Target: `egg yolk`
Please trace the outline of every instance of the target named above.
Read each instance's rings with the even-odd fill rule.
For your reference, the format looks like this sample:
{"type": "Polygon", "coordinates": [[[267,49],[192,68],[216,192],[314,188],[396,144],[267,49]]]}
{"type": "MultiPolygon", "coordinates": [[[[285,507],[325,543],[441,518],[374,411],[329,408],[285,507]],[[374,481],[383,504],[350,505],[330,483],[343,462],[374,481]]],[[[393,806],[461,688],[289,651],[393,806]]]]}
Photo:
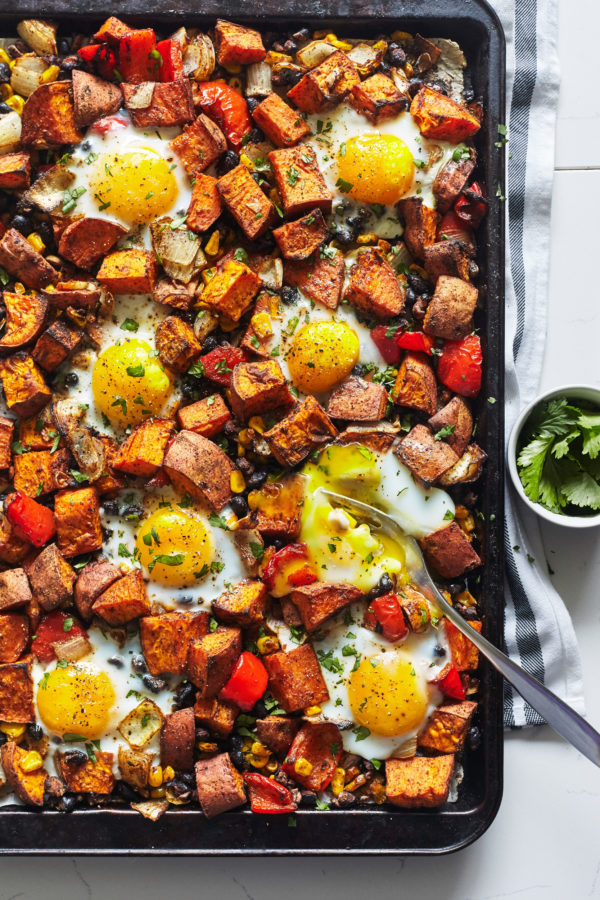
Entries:
{"type": "Polygon", "coordinates": [[[392,135],[362,135],[349,138],[338,152],[337,165],[339,178],[346,183],[345,192],[360,202],[392,205],[402,198],[412,185],[415,167],[412,155],[406,144],[400,139],[392,135]]]}
{"type": "Polygon", "coordinates": [[[177,183],[167,161],[154,151],[147,148],[141,148],[129,152],[104,154],[97,160],[90,175],[90,187],[100,209],[130,225],[146,224],[169,211],[175,202],[178,194],[177,183]]]}
{"type": "Polygon", "coordinates": [[[115,702],[115,693],[109,677],[103,672],[91,670],[72,665],[62,668],[57,668],[44,675],[37,692],[37,704],[39,716],[48,729],[57,734],[72,734],[91,739],[99,738],[105,733],[109,720],[110,711],[115,702]]]}
{"type": "Polygon", "coordinates": [[[160,412],[170,395],[172,384],[169,376],[146,342],[135,339],[129,339],[120,344],[107,347],[100,355],[95,363],[92,375],[92,389],[97,406],[113,425],[124,427],[129,424],[138,424],[149,417],[160,412]]]}
{"type": "Polygon", "coordinates": [[[153,581],[173,587],[184,587],[198,584],[199,580],[210,572],[215,555],[215,548],[212,533],[199,516],[190,511],[170,507],[157,510],[144,520],[139,530],[136,541],[140,561],[153,581]]]}
{"type": "Polygon", "coordinates": [[[331,321],[320,321],[307,324],[298,331],[293,340],[291,348],[286,358],[293,383],[304,393],[318,393],[329,390],[349,374],[359,358],[359,341],[355,332],[346,323],[331,321]]]}
{"type": "Polygon", "coordinates": [[[416,674],[411,662],[399,654],[388,652],[362,659],[356,671],[351,673],[348,683],[348,696],[352,713],[359,724],[368,728],[371,733],[387,737],[404,734],[416,728],[425,717],[427,710],[427,701],[424,686],[416,674]]]}

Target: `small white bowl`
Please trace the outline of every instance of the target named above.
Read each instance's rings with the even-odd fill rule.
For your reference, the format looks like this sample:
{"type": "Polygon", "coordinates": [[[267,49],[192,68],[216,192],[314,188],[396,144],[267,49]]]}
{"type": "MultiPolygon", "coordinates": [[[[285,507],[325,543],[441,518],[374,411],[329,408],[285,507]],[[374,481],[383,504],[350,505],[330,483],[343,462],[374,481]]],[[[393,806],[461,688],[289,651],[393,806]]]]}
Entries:
{"type": "Polygon", "coordinates": [[[590,402],[600,411],[600,389],[592,385],[587,384],[567,384],[556,388],[540,395],[521,412],[512,429],[508,443],[507,455],[508,469],[515,489],[522,500],[532,511],[545,520],[559,525],[574,528],[587,528],[600,525],[600,513],[593,515],[584,516],[564,515],[551,512],[538,503],[532,502],[527,496],[520,480],[517,465],[517,449],[521,432],[533,410],[540,404],[559,396],[565,396],[570,399],[581,399],[590,402]]]}

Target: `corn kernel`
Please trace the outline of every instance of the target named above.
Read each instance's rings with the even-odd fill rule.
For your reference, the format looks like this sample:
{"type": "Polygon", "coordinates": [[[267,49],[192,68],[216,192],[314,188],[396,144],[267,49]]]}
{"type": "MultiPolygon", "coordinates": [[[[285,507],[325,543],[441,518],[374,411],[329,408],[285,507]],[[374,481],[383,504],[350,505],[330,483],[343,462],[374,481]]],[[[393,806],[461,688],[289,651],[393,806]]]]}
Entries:
{"type": "Polygon", "coordinates": [[[202,270],[201,277],[205,285],[209,283],[215,275],[217,271],[213,268],[209,269],[202,270]]]}
{"type": "Polygon", "coordinates": [[[14,95],[10,97],[4,102],[9,106],[21,116],[25,103],[24,99],[18,95],[14,95]]]}
{"type": "Polygon", "coordinates": [[[412,64],[410,62],[406,62],[404,65],[404,70],[407,77],[410,78],[412,77],[414,73],[414,69],[412,64]]]}
{"type": "Polygon", "coordinates": [[[281,197],[277,189],[278,188],[273,187],[269,193],[269,197],[272,203],[277,207],[281,207],[281,197]]]}
{"type": "Polygon", "coordinates": [[[22,738],[25,733],[26,727],[24,724],[11,723],[5,722],[0,725],[0,729],[9,739],[17,742],[22,738]]]}
{"type": "Polygon", "coordinates": [[[349,52],[352,48],[352,44],[349,43],[342,40],[338,39],[336,35],[332,33],[325,35],[325,41],[326,41],[336,47],[336,48],[345,52],[349,52]]]}
{"type": "Polygon", "coordinates": [[[251,765],[255,768],[264,768],[267,764],[271,756],[256,756],[253,754],[248,754],[246,758],[250,765],[251,765]]]}
{"type": "Polygon", "coordinates": [[[243,153],[240,156],[240,161],[247,169],[251,170],[255,167],[252,160],[247,154],[243,153]]]}
{"type": "Polygon", "coordinates": [[[386,799],[386,793],[384,785],[377,781],[373,781],[370,786],[371,795],[374,802],[378,805],[380,805],[384,803],[386,799]]]}
{"type": "Polygon", "coordinates": [[[255,334],[259,338],[270,337],[273,333],[271,318],[269,314],[265,312],[261,312],[252,316],[250,323],[255,334]]]}
{"type": "Polygon", "coordinates": [[[34,249],[39,253],[43,253],[45,249],[45,245],[39,234],[32,232],[27,238],[27,240],[34,249]]]}
{"type": "Polygon", "coordinates": [[[163,771],[161,766],[155,766],[150,769],[148,780],[150,787],[156,788],[161,786],[163,781],[163,771]]]}
{"type": "Polygon", "coordinates": [[[294,764],[294,770],[297,774],[305,777],[310,775],[314,767],[312,763],[308,760],[302,757],[299,757],[294,764]]]}
{"type": "Polygon", "coordinates": [[[59,67],[55,65],[51,65],[43,72],[40,78],[40,84],[47,84],[56,81],[58,77],[60,71],[59,67]]]}
{"type": "Polygon", "coordinates": [[[242,429],[239,433],[238,438],[239,442],[245,447],[251,446],[253,438],[253,434],[251,433],[249,429],[242,429]]]}
{"type": "Polygon", "coordinates": [[[271,758],[267,764],[266,764],[265,768],[268,772],[272,773],[276,772],[278,768],[278,764],[276,760],[272,759],[271,758]]]}
{"type": "Polygon", "coordinates": [[[251,429],[261,435],[265,433],[265,424],[263,419],[259,416],[254,416],[249,419],[248,425],[251,429]]]}
{"type": "Polygon", "coordinates": [[[378,242],[378,236],[374,233],[367,233],[358,235],[357,239],[357,243],[364,245],[367,244],[373,244],[378,242]]]}
{"type": "Polygon", "coordinates": [[[31,751],[23,758],[19,765],[22,771],[27,773],[39,770],[43,764],[42,756],[36,751],[31,751]]]}
{"type": "Polygon", "coordinates": [[[212,256],[216,255],[219,251],[220,237],[218,230],[215,230],[207,242],[204,249],[206,253],[212,256]]]}
{"type": "Polygon", "coordinates": [[[231,490],[235,493],[242,493],[246,486],[244,477],[241,471],[236,469],[231,473],[230,480],[230,484],[231,490]]]}
{"type": "Polygon", "coordinates": [[[9,56],[6,51],[2,48],[0,48],[0,62],[9,64],[11,60],[9,56]]]}
{"type": "Polygon", "coordinates": [[[8,84],[0,84],[0,99],[4,101],[10,97],[14,94],[12,87],[8,84]]]}
{"type": "MultiPolygon", "coordinates": [[[[233,75],[241,73],[242,67],[240,63],[230,63],[224,67],[228,73],[233,75]]],[[[241,83],[240,79],[230,79],[229,84],[234,90],[241,91],[241,83]],[[233,82],[237,82],[238,86],[236,88],[236,84],[233,82]]]]}
{"type": "Polygon", "coordinates": [[[373,49],[380,51],[384,53],[386,52],[388,46],[387,42],[383,40],[379,40],[373,44],[373,49]]]}
{"type": "Polygon", "coordinates": [[[254,741],[251,746],[251,752],[255,755],[270,755],[268,748],[259,741],[254,741]]]}
{"type": "Polygon", "coordinates": [[[166,789],[163,785],[150,791],[150,795],[152,799],[161,799],[165,797],[166,793],[166,789]]]}
{"type": "Polygon", "coordinates": [[[247,501],[250,509],[253,510],[258,508],[260,500],[260,491],[250,491],[248,495],[247,501]]]}
{"type": "Polygon", "coordinates": [[[19,282],[16,282],[14,288],[15,293],[24,294],[26,293],[26,289],[23,283],[19,282]]]}
{"type": "Polygon", "coordinates": [[[335,770],[330,783],[331,792],[337,797],[344,789],[345,783],[345,769],[341,767],[337,767],[335,770]]]}
{"type": "Polygon", "coordinates": [[[265,60],[269,66],[280,65],[287,62],[290,63],[292,60],[289,55],[271,50],[267,53],[266,60],[265,60]]]}
{"type": "Polygon", "coordinates": [[[210,742],[198,742],[196,746],[199,751],[206,753],[213,753],[217,751],[218,747],[216,743],[210,742]]]}
{"type": "Polygon", "coordinates": [[[407,41],[412,40],[413,36],[409,33],[401,30],[395,30],[391,36],[393,41],[398,42],[407,41]]]}
{"type": "Polygon", "coordinates": [[[174,769],[170,766],[166,766],[163,771],[162,779],[163,783],[165,783],[174,779],[175,775],[174,769]]]}
{"type": "Polygon", "coordinates": [[[261,655],[266,655],[278,651],[281,645],[278,639],[275,635],[265,635],[257,639],[257,646],[261,655]]]}
{"type": "Polygon", "coordinates": [[[349,782],[345,786],[345,790],[352,792],[363,786],[366,783],[367,779],[365,775],[357,775],[359,776],[349,782]]]}
{"type": "Polygon", "coordinates": [[[237,448],[237,457],[245,457],[246,453],[246,451],[244,447],[238,441],[237,448]]]}
{"type": "Polygon", "coordinates": [[[320,705],[312,705],[304,710],[304,715],[310,717],[319,715],[322,711],[320,705]]]}

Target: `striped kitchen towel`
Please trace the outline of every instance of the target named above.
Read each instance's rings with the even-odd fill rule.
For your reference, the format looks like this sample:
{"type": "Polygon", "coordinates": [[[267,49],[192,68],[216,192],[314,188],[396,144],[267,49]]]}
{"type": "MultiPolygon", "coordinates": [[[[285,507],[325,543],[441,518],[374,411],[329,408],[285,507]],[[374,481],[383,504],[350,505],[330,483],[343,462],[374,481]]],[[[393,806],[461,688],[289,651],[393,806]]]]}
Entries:
{"type": "MultiPolygon", "coordinates": [[[[550,216],[554,155],[554,135],[559,82],[559,70],[556,49],[558,13],[556,0],[490,0],[502,22],[507,40],[507,66],[508,168],[506,193],[508,210],[506,289],[505,424],[507,440],[519,410],[537,396],[542,367],[546,328],[550,233],[550,216]]],[[[505,525],[506,581],[505,642],[510,656],[582,714],[584,710],[581,660],[574,630],[568,611],[550,581],[537,517],[507,488],[505,525]]],[[[543,724],[543,719],[505,683],[504,724],[509,728],[543,724]]]]}

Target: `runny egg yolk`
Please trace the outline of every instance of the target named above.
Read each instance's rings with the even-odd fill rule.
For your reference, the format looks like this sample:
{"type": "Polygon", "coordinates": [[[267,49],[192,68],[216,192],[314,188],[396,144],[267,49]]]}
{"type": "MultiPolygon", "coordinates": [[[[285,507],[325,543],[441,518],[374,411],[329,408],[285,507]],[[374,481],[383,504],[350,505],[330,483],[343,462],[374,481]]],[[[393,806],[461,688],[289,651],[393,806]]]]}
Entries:
{"type": "Polygon", "coordinates": [[[305,393],[318,393],[329,390],[349,374],[359,359],[359,341],[355,332],[345,322],[327,321],[320,321],[306,324],[296,334],[286,358],[292,380],[296,387],[305,393]]]}
{"type": "Polygon", "coordinates": [[[92,388],[97,407],[109,419],[112,424],[123,427],[129,424],[137,424],[151,416],[160,412],[170,395],[172,386],[170,378],[146,342],[136,339],[129,339],[120,344],[107,347],[100,355],[95,363],[92,375],[92,388]]]}
{"type": "Polygon", "coordinates": [[[167,161],[154,151],[146,147],[123,153],[110,153],[101,155],[90,174],[90,186],[100,209],[130,225],[146,224],[169,211],[175,202],[178,194],[177,182],[167,161]]]}
{"type": "Polygon", "coordinates": [[[350,138],[342,145],[338,154],[337,165],[339,178],[346,183],[343,190],[357,200],[362,202],[389,205],[396,203],[411,187],[414,176],[414,162],[410,150],[402,140],[392,135],[362,135],[350,138]]]}
{"type": "Polygon", "coordinates": [[[136,545],[139,552],[139,559],[153,581],[173,587],[184,587],[198,584],[200,579],[210,572],[214,561],[215,549],[212,533],[199,516],[189,511],[169,507],[156,510],[142,522],[136,540],[136,545]]]}
{"type": "Polygon", "coordinates": [[[374,656],[364,657],[356,670],[351,673],[348,683],[348,696],[352,712],[357,722],[366,727],[374,734],[388,737],[404,734],[416,728],[424,718],[427,711],[427,700],[424,686],[416,674],[411,662],[404,656],[391,651],[374,656]]]}
{"type": "Polygon", "coordinates": [[[57,735],[71,734],[92,739],[100,737],[105,733],[109,720],[110,711],[115,702],[115,694],[110,678],[103,672],[70,665],[63,668],[57,668],[44,675],[37,692],[37,704],[39,716],[48,729],[57,735]]]}

